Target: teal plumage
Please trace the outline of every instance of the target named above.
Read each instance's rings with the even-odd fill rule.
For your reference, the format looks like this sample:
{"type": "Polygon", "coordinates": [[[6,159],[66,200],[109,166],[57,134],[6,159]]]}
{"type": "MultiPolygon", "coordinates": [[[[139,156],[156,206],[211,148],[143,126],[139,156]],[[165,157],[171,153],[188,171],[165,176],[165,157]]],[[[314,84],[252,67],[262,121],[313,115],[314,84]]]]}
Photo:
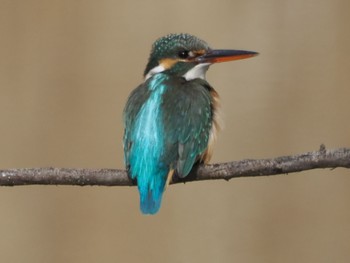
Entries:
{"type": "Polygon", "coordinates": [[[210,86],[204,81],[184,82],[182,78],[159,73],[155,75],[146,82],[138,87],[130,96],[124,111],[125,133],[124,138],[125,160],[131,178],[137,180],[140,197],[140,203],[141,211],[146,214],[154,214],[159,210],[162,196],[169,171],[175,169],[180,177],[187,176],[199,155],[203,153],[208,144],[212,115],[212,103],[209,90],[210,86]]]}
{"type": "Polygon", "coordinates": [[[155,214],[160,208],[162,197],[167,181],[174,171],[180,177],[184,177],[189,174],[194,164],[198,161],[208,161],[210,157],[211,146],[215,133],[218,128],[217,115],[218,95],[205,79],[205,73],[211,63],[231,60],[240,56],[242,58],[252,56],[255,52],[224,50],[213,50],[203,41],[189,34],[171,34],[157,40],[153,45],[150,57],[144,73],[145,81],[131,93],[125,106],[123,116],[125,129],[123,142],[125,162],[129,177],[136,181],[140,195],[140,209],[145,214],[155,214]]]}

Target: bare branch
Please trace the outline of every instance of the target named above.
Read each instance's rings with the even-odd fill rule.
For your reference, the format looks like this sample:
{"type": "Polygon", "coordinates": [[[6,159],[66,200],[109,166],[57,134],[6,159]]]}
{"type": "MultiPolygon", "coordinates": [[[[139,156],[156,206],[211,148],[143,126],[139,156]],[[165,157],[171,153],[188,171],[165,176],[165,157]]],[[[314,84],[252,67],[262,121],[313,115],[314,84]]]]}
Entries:
{"type": "MultiPolygon", "coordinates": [[[[339,167],[350,168],[350,148],[340,148],[331,150],[327,150],[322,144],[318,151],[311,152],[290,156],[286,156],[269,159],[254,160],[250,159],[225,163],[204,165],[200,165],[194,168],[190,175],[183,179],[176,176],[172,179],[172,184],[191,181],[223,179],[228,180],[239,177],[249,177],[285,174],[313,169],[324,168],[335,168],[339,167]]],[[[0,186],[33,185],[76,185],[83,186],[87,185],[112,186],[130,186],[135,185],[133,181],[129,179],[125,170],[113,169],[84,169],[62,168],[24,168],[22,169],[14,169],[0,170],[0,186]]]]}

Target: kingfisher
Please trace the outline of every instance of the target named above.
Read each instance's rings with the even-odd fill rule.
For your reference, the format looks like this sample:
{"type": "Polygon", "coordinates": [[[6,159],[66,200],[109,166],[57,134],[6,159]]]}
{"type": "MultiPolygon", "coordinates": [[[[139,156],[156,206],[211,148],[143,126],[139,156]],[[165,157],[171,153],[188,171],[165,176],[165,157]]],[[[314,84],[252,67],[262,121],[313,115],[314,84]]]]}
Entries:
{"type": "Polygon", "coordinates": [[[161,206],[162,196],[174,173],[181,178],[187,177],[195,163],[206,163],[210,160],[216,135],[220,129],[218,116],[219,98],[218,94],[206,80],[205,75],[210,65],[215,63],[248,58],[259,54],[253,51],[237,50],[218,50],[210,48],[206,42],[192,35],[183,33],[179,34],[170,34],[160,38],[154,42],[147,65],[144,72],[144,81],[135,89],[130,94],[123,112],[124,130],[123,144],[125,165],[130,178],[137,183],[140,197],[140,209],[143,214],[156,214],[161,206]]]}

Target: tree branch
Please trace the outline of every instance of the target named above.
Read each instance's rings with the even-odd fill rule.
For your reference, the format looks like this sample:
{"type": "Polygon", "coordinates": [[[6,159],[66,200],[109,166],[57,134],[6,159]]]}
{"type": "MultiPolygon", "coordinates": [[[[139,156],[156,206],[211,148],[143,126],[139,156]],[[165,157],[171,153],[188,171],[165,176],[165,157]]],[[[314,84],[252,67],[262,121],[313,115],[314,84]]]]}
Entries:
{"type": "MultiPolygon", "coordinates": [[[[325,168],[335,168],[339,167],[350,168],[350,148],[340,148],[331,150],[327,150],[323,144],[318,151],[311,152],[290,156],[286,156],[269,159],[263,159],[255,160],[249,159],[224,163],[195,166],[190,175],[185,178],[174,177],[171,184],[194,181],[223,179],[228,180],[239,177],[251,177],[293,173],[312,169],[325,168]]],[[[62,168],[24,168],[22,169],[12,169],[0,170],[0,186],[35,185],[76,185],[83,186],[87,185],[112,186],[130,186],[135,185],[133,181],[129,179],[125,170],[115,169],[84,169],[62,168]]]]}

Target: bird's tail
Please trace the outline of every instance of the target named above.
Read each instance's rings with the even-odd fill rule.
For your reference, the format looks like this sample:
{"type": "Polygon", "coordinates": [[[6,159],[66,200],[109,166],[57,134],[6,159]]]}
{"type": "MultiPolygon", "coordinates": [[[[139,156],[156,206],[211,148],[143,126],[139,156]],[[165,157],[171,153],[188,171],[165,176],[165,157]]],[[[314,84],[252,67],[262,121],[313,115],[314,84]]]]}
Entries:
{"type": "Polygon", "coordinates": [[[163,176],[156,178],[150,182],[149,181],[147,185],[138,185],[140,194],[140,208],[143,214],[154,214],[158,212],[160,208],[162,200],[162,197],[166,187],[169,183],[173,175],[174,171],[175,170],[170,170],[167,177],[163,176]]]}
{"type": "Polygon", "coordinates": [[[159,193],[157,193],[151,190],[150,189],[147,193],[143,194],[140,191],[140,208],[142,213],[145,214],[154,214],[158,212],[160,208],[162,199],[162,196],[163,192],[159,193]]]}
{"type": "Polygon", "coordinates": [[[162,178],[153,178],[153,180],[146,182],[142,182],[138,185],[140,197],[140,208],[142,213],[145,214],[153,214],[157,213],[160,208],[163,194],[164,191],[166,178],[164,177],[162,178]]]}

